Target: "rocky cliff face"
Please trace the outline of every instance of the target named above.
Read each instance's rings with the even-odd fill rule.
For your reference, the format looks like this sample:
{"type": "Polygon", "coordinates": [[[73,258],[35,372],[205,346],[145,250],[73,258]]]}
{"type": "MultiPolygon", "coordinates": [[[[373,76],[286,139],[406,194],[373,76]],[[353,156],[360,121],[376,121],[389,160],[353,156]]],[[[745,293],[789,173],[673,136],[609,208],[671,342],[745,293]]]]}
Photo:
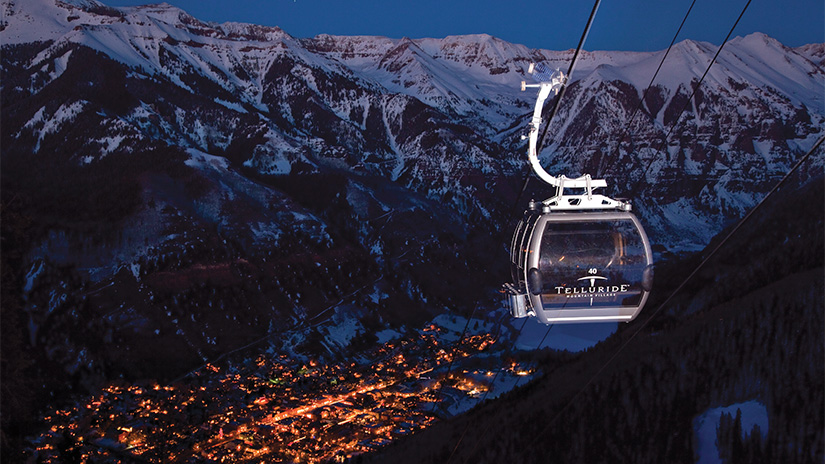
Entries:
{"type": "MultiPolygon", "coordinates": [[[[566,69],[573,52],[532,50],[484,35],[422,40],[323,36],[300,40],[279,29],[246,24],[202,22],[169,5],[113,9],[93,0],[2,0],[2,174],[5,248],[20,251],[19,260],[8,262],[10,294],[19,300],[19,325],[36,357],[58,364],[74,380],[115,375],[168,377],[267,334],[283,333],[283,349],[308,354],[307,335],[336,308],[355,322],[352,335],[382,327],[404,328],[446,310],[469,311],[476,303],[495,308],[497,284],[506,278],[505,242],[525,169],[523,133],[535,96],[518,90],[529,61],[566,69]]],[[[548,170],[573,176],[587,172],[608,178],[610,196],[631,196],[659,252],[697,249],[756,202],[821,134],[825,115],[822,43],[791,50],[767,36],[756,34],[729,42],[701,85],[697,85],[718,47],[688,40],[675,46],[650,91],[643,93],[664,53],[590,52],[583,54],[541,154],[548,170]]],[[[328,357],[347,346],[346,337],[319,349],[328,357]]],[[[527,195],[550,195],[533,184],[527,195]]],[[[821,156],[807,169],[822,169],[821,156]]]]}

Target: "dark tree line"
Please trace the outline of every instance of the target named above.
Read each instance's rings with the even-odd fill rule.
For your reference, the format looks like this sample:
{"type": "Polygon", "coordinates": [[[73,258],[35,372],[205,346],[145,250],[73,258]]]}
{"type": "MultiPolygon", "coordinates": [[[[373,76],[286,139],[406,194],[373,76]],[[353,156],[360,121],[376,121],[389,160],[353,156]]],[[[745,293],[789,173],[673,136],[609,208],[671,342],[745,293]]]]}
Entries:
{"type": "Polygon", "coordinates": [[[766,457],[766,446],[762,438],[762,432],[759,426],[755,425],[750,431],[743,430],[741,409],[737,409],[735,416],[729,413],[722,413],[717,429],[716,445],[719,452],[719,457],[725,462],[732,464],[755,462],[759,462],[766,457]]]}

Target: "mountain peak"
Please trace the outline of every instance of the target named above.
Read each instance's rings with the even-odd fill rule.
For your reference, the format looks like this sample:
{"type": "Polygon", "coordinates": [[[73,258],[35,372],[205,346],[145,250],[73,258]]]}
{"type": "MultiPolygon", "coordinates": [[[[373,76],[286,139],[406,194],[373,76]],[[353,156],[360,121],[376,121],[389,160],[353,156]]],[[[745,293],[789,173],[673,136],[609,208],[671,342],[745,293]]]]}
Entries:
{"type": "Polygon", "coordinates": [[[131,8],[151,18],[159,20],[173,25],[184,24],[207,24],[190,15],[184,10],[176,6],[164,2],[157,4],[141,5],[131,8]]]}
{"type": "Polygon", "coordinates": [[[218,27],[231,39],[251,40],[271,42],[279,40],[290,39],[293,37],[279,27],[275,26],[264,26],[247,23],[233,22],[227,22],[222,24],[218,27]]]}
{"type": "Polygon", "coordinates": [[[807,59],[821,67],[825,65],[825,43],[815,43],[813,44],[808,44],[794,49],[797,53],[807,58],[807,59]]]}
{"type": "Polygon", "coordinates": [[[739,46],[749,47],[753,46],[764,47],[764,46],[785,48],[785,46],[775,39],[762,32],[755,32],[742,37],[736,37],[730,40],[729,44],[735,44],[739,46]]]}
{"type": "Polygon", "coordinates": [[[715,49],[717,46],[714,45],[707,42],[691,39],[684,39],[684,40],[677,42],[674,46],[675,49],[680,50],[684,52],[706,52],[711,49],[715,49]]]}
{"type": "Polygon", "coordinates": [[[489,34],[485,33],[481,33],[477,34],[451,35],[445,37],[443,40],[446,42],[468,42],[477,43],[495,41],[499,41],[501,40],[489,34]]]}

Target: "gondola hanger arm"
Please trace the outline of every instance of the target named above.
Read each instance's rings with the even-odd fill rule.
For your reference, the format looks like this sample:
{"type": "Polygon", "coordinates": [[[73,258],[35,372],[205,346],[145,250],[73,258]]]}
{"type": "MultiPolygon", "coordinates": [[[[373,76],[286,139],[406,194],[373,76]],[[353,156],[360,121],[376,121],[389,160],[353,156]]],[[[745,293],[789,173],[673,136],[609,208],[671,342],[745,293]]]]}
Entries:
{"type": "Polygon", "coordinates": [[[560,89],[566,84],[568,77],[558,70],[549,76],[543,71],[536,72],[536,65],[532,63],[527,72],[531,74],[540,82],[536,84],[528,84],[522,80],[521,88],[523,92],[528,88],[539,88],[539,91],[530,125],[528,159],[534,171],[539,178],[555,187],[570,188],[595,188],[606,187],[606,181],[601,179],[590,179],[589,174],[578,178],[567,178],[563,176],[557,177],[550,174],[542,167],[538,159],[537,147],[539,130],[542,120],[542,114],[544,103],[551,94],[557,95],[560,89]]]}
{"type": "Polygon", "coordinates": [[[567,82],[568,77],[558,70],[552,73],[542,64],[537,65],[531,64],[528,71],[538,83],[533,85],[522,81],[521,87],[524,92],[528,87],[539,89],[532,118],[530,124],[529,136],[528,159],[536,175],[545,182],[556,188],[556,195],[543,201],[544,206],[548,211],[570,210],[568,211],[615,209],[627,211],[632,210],[628,201],[616,200],[593,193],[593,189],[607,187],[605,179],[592,179],[590,175],[586,174],[577,178],[569,178],[563,175],[555,176],[548,173],[541,165],[538,158],[538,135],[542,120],[542,114],[544,103],[551,93],[558,94],[567,82]],[[584,189],[584,194],[565,194],[565,189],[584,189]]]}

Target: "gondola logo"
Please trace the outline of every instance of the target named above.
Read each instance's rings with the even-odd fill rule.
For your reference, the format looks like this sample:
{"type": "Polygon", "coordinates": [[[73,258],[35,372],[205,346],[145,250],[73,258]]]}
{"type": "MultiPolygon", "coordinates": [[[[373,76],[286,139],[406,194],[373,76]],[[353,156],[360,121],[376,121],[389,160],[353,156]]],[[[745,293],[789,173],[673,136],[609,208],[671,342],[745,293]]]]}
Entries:
{"type": "Polygon", "coordinates": [[[614,294],[627,292],[631,286],[630,284],[608,285],[604,285],[608,279],[606,277],[598,275],[598,270],[595,268],[590,268],[587,275],[576,280],[580,282],[585,282],[585,286],[572,287],[564,286],[556,286],[555,288],[558,294],[589,296],[597,295],[602,296],[611,296],[605,294],[614,294]]]}

